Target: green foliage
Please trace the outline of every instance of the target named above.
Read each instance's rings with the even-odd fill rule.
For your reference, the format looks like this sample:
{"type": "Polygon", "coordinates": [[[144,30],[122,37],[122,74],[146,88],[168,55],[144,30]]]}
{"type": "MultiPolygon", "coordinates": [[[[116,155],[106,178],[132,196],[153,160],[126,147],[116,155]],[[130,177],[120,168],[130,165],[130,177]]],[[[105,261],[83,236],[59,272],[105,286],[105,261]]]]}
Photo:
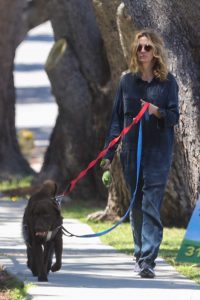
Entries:
{"type": "Polygon", "coordinates": [[[6,298],[4,299],[17,300],[24,300],[26,297],[28,286],[25,286],[24,283],[14,276],[10,274],[1,268],[0,269],[0,279],[1,277],[0,284],[0,299],[2,294],[4,298],[4,295],[6,295],[6,298]]]}
{"type": "Polygon", "coordinates": [[[35,139],[34,133],[29,130],[25,129],[21,130],[20,130],[17,135],[20,148],[24,156],[28,159],[31,155],[34,148],[34,137],[35,139]]]}

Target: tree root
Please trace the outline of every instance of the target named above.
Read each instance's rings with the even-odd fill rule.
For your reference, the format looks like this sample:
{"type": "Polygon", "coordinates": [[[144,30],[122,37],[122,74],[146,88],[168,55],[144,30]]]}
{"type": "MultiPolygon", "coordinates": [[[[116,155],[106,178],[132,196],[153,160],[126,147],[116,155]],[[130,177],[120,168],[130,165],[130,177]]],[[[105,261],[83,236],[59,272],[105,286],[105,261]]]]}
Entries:
{"type": "Polygon", "coordinates": [[[118,216],[112,212],[111,212],[106,209],[103,211],[98,211],[94,213],[90,214],[87,216],[87,220],[98,221],[110,221],[115,222],[119,220],[120,219],[119,216],[118,216]]]}

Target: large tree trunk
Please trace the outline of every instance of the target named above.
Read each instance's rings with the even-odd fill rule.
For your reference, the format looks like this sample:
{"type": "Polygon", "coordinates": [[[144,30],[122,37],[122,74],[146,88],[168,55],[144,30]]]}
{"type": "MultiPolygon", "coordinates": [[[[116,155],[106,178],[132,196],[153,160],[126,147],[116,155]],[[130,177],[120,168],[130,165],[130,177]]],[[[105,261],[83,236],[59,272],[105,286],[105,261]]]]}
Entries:
{"type": "MultiPolygon", "coordinates": [[[[69,1],[57,1],[51,0],[49,6],[52,25],[57,43],[62,42],[66,45],[55,51],[56,45],[50,54],[46,66],[47,73],[52,84],[52,89],[59,107],[59,113],[55,128],[51,137],[50,144],[45,157],[44,164],[41,171],[40,178],[43,179],[50,176],[59,181],[63,187],[80,172],[91,160],[95,158],[99,150],[103,145],[106,127],[104,121],[108,119],[109,103],[106,105],[109,94],[109,86],[106,85],[110,79],[110,73],[103,43],[96,21],[92,6],[90,1],[73,0],[69,1]],[[104,110],[107,105],[108,110],[104,110]]],[[[80,182],[73,195],[84,197],[96,197],[100,195],[105,197],[105,189],[99,179],[99,170],[96,168],[91,170],[88,176],[80,182]]]]}
{"type": "Polygon", "coordinates": [[[1,69],[0,76],[0,179],[7,179],[15,176],[19,176],[32,173],[33,172],[30,168],[27,162],[23,157],[20,152],[16,136],[15,123],[15,93],[13,79],[13,67],[16,45],[17,45],[23,6],[23,1],[19,0],[14,1],[10,0],[1,0],[0,5],[0,60],[1,69]]]}
{"type": "MultiPolygon", "coordinates": [[[[127,69],[127,62],[124,56],[121,40],[120,41],[119,27],[121,28],[119,24],[126,23],[132,29],[130,22],[126,22],[123,12],[124,12],[123,8],[119,9],[118,8],[122,2],[119,0],[108,1],[106,0],[93,0],[93,5],[98,25],[99,26],[106,50],[106,52],[109,63],[111,75],[112,93],[114,97],[114,95],[119,79],[123,71],[127,69]],[[119,18],[117,20],[117,13],[119,18]]],[[[113,97],[110,101],[113,102],[113,97]]],[[[130,30],[131,35],[132,30],[130,30]]]]}
{"type": "MultiPolygon", "coordinates": [[[[80,71],[79,64],[73,52],[65,39],[60,39],[55,44],[50,54],[45,67],[52,86],[52,91],[56,98],[59,109],[59,113],[53,133],[50,140],[50,145],[47,151],[42,169],[41,171],[40,178],[48,176],[55,179],[59,182],[67,185],[71,179],[75,178],[78,174],[92,158],[92,154],[93,132],[91,127],[92,121],[92,114],[91,109],[92,97],[87,82],[80,71]],[[53,60],[55,56],[57,60],[53,60]]],[[[79,183],[79,188],[84,195],[88,198],[88,191],[94,192],[94,188],[91,188],[95,185],[91,175],[86,177],[79,183]]]]}

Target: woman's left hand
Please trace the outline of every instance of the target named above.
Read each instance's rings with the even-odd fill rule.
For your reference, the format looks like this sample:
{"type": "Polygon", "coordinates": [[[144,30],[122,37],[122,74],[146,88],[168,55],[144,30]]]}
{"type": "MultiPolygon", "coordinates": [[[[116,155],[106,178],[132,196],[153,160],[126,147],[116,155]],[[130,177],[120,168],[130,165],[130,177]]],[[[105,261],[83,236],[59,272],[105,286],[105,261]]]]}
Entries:
{"type": "MultiPolygon", "coordinates": [[[[149,106],[148,111],[149,115],[154,115],[158,118],[160,118],[160,114],[158,110],[158,107],[150,103],[149,106]]],[[[146,102],[145,101],[141,99],[140,102],[141,100],[141,104],[143,107],[146,102]]]]}

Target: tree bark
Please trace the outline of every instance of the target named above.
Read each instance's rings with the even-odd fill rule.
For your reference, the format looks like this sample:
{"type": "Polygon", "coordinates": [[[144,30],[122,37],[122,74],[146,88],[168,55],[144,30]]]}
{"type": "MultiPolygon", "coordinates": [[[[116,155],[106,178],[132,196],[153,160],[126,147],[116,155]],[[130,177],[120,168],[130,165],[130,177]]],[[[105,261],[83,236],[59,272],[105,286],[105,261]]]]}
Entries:
{"type": "Polygon", "coordinates": [[[25,22],[27,30],[28,31],[37,26],[49,20],[49,13],[48,9],[49,1],[51,0],[33,0],[28,2],[23,11],[23,18],[25,22]]]}
{"type": "MultiPolygon", "coordinates": [[[[41,172],[40,179],[51,176],[61,182],[61,187],[65,186],[70,179],[74,179],[82,169],[86,167],[91,160],[94,159],[103,145],[106,127],[105,120],[108,119],[108,114],[105,110],[105,106],[108,101],[110,88],[107,85],[110,79],[110,71],[102,39],[97,25],[92,6],[90,1],[73,0],[69,1],[58,0],[58,1],[50,0],[50,17],[55,36],[56,42],[63,38],[66,42],[66,47],[61,56],[58,52],[52,51],[46,65],[46,70],[52,84],[52,89],[59,107],[59,113],[56,124],[50,141],[50,145],[47,151],[41,172]]],[[[105,197],[105,189],[99,179],[100,170],[97,166],[95,169],[91,170],[86,178],[80,182],[78,188],[73,192],[74,198],[80,196],[84,198],[93,197],[98,198],[105,197]]]]}
{"type": "Polygon", "coordinates": [[[49,12],[48,10],[49,0],[32,0],[30,1],[22,1],[24,2],[22,14],[21,18],[21,22],[20,31],[18,35],[18,40],[17,44],[19,44],[24,40],[26,36],[29,31],[30,30],[49,20],[49,12]]]}
{"type": "MultiPolygon", "coordinates": [[[[122,1],[118,0],[110,1],[102,0],[93,0],[93,5],[98,25],[100,29],[106,50],[106,52],[109,63],[111,75],[112,93],[112,97],[110,101],[113,102],[114,94],[120,77],[122,72],[127,69],[127,63],[125,59],[123,51],[121,46],[117,20],[117,13],[118,7],[122,1]]],[[[129,24],[130,26],[130,21],[129,24]]]]}
{"type": "MultiPolygon", "coordinates": [[[[70,179],[74,179],[78,175],[79,171],[86,167],[86,162],[92,159],[92,133],[91,126],[92,122],[91,105],[92,99],[87,82],[81,73],[79,68],[79,64],[75,56],[67,43],[66,39],[60,39],[55,44],[48,58],[45,68],[52,86],[52,92],[56,97],[57,103],[59,107],[59,114],[50,141],[50,145],[47,151],[42,169],[41,171],[40,178],[48,176],[55,179],[59,182],[63,182],[63,186],[70,182],[70,179]]],[[[94,186],[94,180],[91,180],[92,176],[87,177],[81,181],[79,188],[87,198],[89,189],[92,195],[92,189],[89,185],[94,186]]]]}
{"type": "Polygon", "coordinates": [[[15,126],[15,93],[13,79],[13,68],[15,52],[18,40],[18,35],[20,31],[21,20],[23,5],[23,1],[18,0],[14,1],[10,0],[2,0],[0,3],[0,58],[1,69],[0,76],[0,179],[8,179],[14,176],[21,176],[27,174],[33,174],[33,170],[29,166],[27,162],[23,157],[19,149],[19,146],[17,140],[15,126]]]}
{"type": "Polygon", "coordinates": [[[26,1],[28,0],[24,0],[20,2],[23,3],[22,13],[21,16],[20,29],[17,36],[17,45],[19,45],[25,38],[28,32],[32,29],[36,27],[49,20],[49,12],[48,8],[50,0],[34,0],[26,1]]]}

